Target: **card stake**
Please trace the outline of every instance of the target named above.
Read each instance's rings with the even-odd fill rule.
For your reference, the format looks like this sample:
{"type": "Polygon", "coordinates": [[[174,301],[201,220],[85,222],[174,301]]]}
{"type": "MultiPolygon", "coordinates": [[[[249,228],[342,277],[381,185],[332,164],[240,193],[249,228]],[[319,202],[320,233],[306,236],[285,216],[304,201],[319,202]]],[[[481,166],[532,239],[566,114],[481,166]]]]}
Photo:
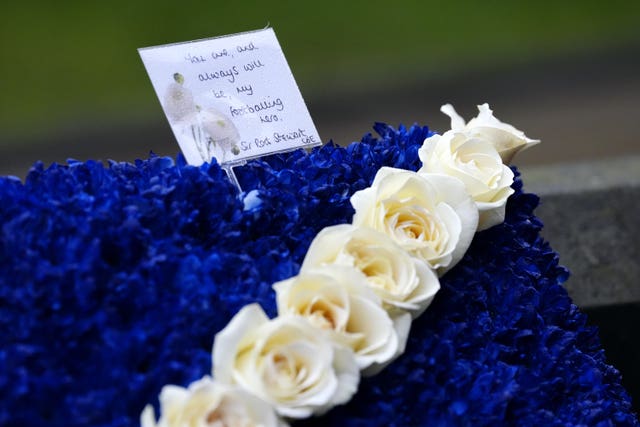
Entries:
{"type": "Polygon", "coordinates": [[[267,29],[214,38],[137,49],[180,147],[188,163],[196,166],[214,159],[227,171],[232,182],[240,188],[231,168],[253,158],[303,147],[320,146],[321,141],[316,129],[273,30],[267,29]]]}

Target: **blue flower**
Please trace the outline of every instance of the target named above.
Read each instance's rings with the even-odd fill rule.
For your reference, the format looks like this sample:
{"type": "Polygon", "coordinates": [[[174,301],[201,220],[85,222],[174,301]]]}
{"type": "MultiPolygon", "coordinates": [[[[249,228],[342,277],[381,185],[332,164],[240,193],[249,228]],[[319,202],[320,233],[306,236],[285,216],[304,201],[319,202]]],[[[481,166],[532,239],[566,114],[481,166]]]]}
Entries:
{"type": "MultiPolygon", "coordinates": [[[[186,385],[210,372],[213,337],[243,305],[258,301],[271,316],[276,313],[271,283],[295,275],[314,235],[325,226],[350,222],[353,212],[348,199],[353,193],[368,186],[381,165],[416,170],[420,167],[417,151],[431,131],[425,127],[395,128],[377,123],[377,138],[369,134],[344,149],[331,143],[307,153],[300,151],[266,157],[235,169],[244,193],[239,195],[217,163],[189,167],[180,155],[177,160],[154,156],[131,163],[69,162],[65,165],[34,165],[24,184],[13,178],[0,179],[0,386],[0,425],[41,426],[135,426],[144,404],[155,401],[163,384],[186,385]],[[253,203],[244,203],[250,193],[253,203]]],[[[428,311],[414,323],[405,354],[376,377],[364,379],[354,400],[321,418],[305,420],[300,425],[548,425],[638,425],[617,371],[606,364],[596,333],[569,298],[562,285],[568,272],[558,265],[558,256],[539,235],[542,224],[532,213],[538,202],[537,196],[523,193],[521,180],[516,180],[507,208],[505,223],[477,234],[465,258],[441,280],[442,289],[428,311]]]]}

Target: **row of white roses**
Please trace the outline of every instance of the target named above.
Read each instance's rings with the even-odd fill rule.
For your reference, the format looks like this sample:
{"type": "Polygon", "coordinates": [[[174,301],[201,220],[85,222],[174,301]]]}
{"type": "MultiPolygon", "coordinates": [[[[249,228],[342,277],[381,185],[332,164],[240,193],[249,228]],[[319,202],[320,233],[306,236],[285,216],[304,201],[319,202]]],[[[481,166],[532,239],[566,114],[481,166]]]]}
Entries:
{"type": "Polygon", "coordinates": [[[449,104],[440,109],[451,118],[451,130],[426,139],[418,154],[424,166],[417,172],[384,167],[377,172],[371,187],[355,193],[350,200],[355,210],[352,224],[332,226],[321,231],[312,242],[298,276],[274,284],[279,317],[270,320],[258,304],[252,304],[241,309],[226,327],[216,335],[213,348],[214,379],[207,376],[186,388],[165,386],[160,394],[161,418],[156,422],[152,406],[145,408],[141,418],[142,427],[207,426],[285,426],[284,418],[299,419],[322,413],[351,399],[357,389],[360,376],[376,374],[404,351],[412,319],[424,312],[440,287],[438,277],[453,267],[464,255],[476,232],[500,223],[504,220],[506,201],[512,193],[513,173],[507,165],[518,151],[539,142],[528,138],[520,131],[496,119],[488,105],[479,105],[479,115],[466,124],[449,104]]]}

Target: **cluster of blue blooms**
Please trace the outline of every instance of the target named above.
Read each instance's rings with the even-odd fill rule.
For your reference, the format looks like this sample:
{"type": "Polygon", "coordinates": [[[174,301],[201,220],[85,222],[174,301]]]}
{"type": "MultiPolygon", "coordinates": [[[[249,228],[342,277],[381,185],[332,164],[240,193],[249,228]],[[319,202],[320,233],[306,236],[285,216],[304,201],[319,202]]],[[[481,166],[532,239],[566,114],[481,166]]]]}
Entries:
{"type": "MultiPolygon", "coordinates": [[[[271,156],[235,169],[242,187],[252,197],[242,198],[217,164],[190,167],[182,160],[154,157],[134,163],[69,162],[68,166],[35,164],[25,182],[10,178],[0,178],[0,426],[133,426],[146,403],[156,401],[161,388],[167,384],[186,385],[210,372],[213,338],[245,304],[257,302],[272,316],[276,314],[272,283],[295,275],[313,237],[325,226],[350,222],[353,212],[349,199],[354,192],[369,186],[381,166],[418,170],[418,149],[431,133],[425,126],[397,129],[377,123],[378,138],[369,135],[343,149],[330,143],[308,154],[303,151],[271,156]]],[[[413,323],[406,352],[378,376],[363,380],[354,400],[322,417],[303,420],[295,425],[385,426],[440,425],[638,425],[617,371],[607,364],[596,334],[560,285],[568,277],[557,256],[538,235],[542,225],[532,213],[539,200],[535,195],[523,193],[521,180],[516,180],[504,223],[477,234],[462,262],[440,279],[442,288],[427,312],[413,323]]]]}

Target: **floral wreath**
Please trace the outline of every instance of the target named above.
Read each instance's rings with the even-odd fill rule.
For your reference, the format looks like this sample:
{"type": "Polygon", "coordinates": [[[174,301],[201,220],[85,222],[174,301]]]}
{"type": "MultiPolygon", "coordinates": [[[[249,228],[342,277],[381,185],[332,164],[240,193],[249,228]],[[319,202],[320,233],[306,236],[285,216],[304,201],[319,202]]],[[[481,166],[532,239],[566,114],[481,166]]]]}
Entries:
{"type": "MultiPolygon", "coordinates": [[[[270,320],[258,304],[250,304],[241,309],[222,331],[216,334],[212,352],[213,374],[194,382],[186,388],[168,385],[160,393],[160,418],[156,421],[153,407],[148,404],[141,416],[142,427],[167,427],[193,425],[236,426],[282,426],[289,421],[323,414],[335,406],[348,402],[357,391],[360,377],[375,375],[404,352],[412,322],[427,309],[440,288],[439,279],[462,259],[476,233],[504,222],[506,201],[513,192],[514,172],[507,166],[518,152],[540,142],[526,137],[524,133],[494,117],[487,103],[479,106],[479,115],[466,123],[449,104],[440,109],[451,118],[451,131],[426,138],[418,153],[423,166],[417,172],[388,167],[378,169],[371,186],[352,194],[351,203],[355,212],[351,223],[326,227],[317,234],[307,252],[298,275],[274,284],[278,315],[270,320]]],[[[251,191],[245,198],[245,205],[258,204],[259,195],[251,191]]]]}

